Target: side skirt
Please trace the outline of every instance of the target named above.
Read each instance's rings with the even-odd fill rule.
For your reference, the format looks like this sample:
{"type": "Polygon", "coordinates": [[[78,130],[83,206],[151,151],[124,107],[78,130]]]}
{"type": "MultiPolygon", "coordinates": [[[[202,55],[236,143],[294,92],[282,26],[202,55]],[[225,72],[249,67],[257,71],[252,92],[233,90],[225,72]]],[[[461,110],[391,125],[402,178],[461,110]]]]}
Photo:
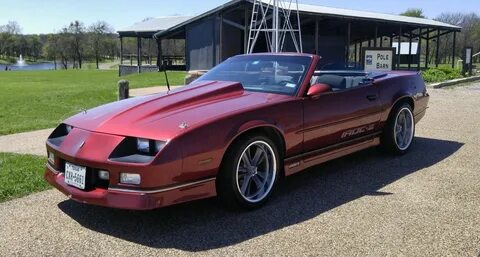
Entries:
{"type": "Polygon", "coordinates": [[[288,176],[296,173],[308,168],[328,161],[334,159],[359,151],[372,147],[380,145],[380,137],[381,132],[377,132],[377,133],[337,144],[292,157],[285,159],[285,175],[288,176]]]}

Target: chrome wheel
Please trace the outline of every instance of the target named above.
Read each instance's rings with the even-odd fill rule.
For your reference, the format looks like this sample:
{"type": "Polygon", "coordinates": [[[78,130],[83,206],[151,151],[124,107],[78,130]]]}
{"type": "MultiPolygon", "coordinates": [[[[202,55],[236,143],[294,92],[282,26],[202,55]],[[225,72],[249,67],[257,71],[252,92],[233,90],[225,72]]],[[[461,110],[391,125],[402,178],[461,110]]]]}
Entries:
{"type": "Polygon", "coordinates": [[[397,114],[395,121],[394,130],[394,136],[395,142],[398,148],[403,151],[407,149],[410,145],[413,139],[414,135],[414,122],[413,115],[410,109],[405,107],[400,110],[397,114]]]}
{"type": "Polygon", "coordinates": [[[270,145],[264,141],[255,141],[248,145],[243,151],[237,165],[236,176],[236,182],[238,191],[245,200],[252,203],[258,202],[264,199],[270,192],[275,181],[277,170],[277,162],[275,153],[270,145]]]}

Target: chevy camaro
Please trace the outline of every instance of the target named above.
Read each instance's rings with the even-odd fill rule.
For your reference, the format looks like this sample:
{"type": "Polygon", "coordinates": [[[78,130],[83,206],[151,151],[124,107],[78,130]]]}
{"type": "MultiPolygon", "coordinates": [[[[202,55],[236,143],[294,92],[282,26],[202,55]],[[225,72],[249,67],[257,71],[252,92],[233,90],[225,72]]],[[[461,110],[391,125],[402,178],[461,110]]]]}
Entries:
{"type": "Polygon", "coordinates": [[[290,175],[315,165],[367,148],[377,146],[394,154],[405,154],[414,140],[415,125],[425,114],[429,97],[421,76],[416,72],[399,71],[385,72],[339,71],[324,71],[316,69],[320,56],[305,54],[254,54],[231,57],[189,85],[172,91],[119,101],[85,111],[67,119],[55,129],[46,142],[48,158],[45,175],[47,181],[70,198],[79,202],[116,208],[143,210],[156,208],[193,200],[216,196],[227,205],[243,208],[254,208],[264,204],[278,185],[279,178],[290,175]]]}

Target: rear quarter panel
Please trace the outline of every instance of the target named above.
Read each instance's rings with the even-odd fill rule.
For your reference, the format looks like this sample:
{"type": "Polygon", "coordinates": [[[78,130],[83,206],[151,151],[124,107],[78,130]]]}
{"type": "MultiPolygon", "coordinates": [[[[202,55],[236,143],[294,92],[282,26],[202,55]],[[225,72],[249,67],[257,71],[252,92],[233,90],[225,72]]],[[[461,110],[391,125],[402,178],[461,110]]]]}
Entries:
{"type": "Polygon", "coordinates": [[[415,118],[415,122],[418,122],[423,116],[427,108],[429,96],[426,90],[425,84],[420,74],[416,72],[392,72],[385,77],[375,81],[374,83],[378,86],[381,106],[383,113],[380,122],[382,127],[384,126],[394,106],[400,101],[410,99],[413,103],[413,111],[415,118]]]}

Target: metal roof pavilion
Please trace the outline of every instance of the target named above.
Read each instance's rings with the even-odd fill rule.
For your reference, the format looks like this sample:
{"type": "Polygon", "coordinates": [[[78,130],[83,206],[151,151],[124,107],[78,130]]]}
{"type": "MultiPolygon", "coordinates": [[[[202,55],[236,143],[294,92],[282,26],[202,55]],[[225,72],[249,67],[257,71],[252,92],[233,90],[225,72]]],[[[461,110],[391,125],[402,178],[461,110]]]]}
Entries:
{"type": "Polygon", "coordinates": [[[117,31],[120,36],[130,36],[134,37],[138,35],[142,35],[150,38],[154,35],[153,34],[170,28],[182,23],[193,18],[195,16],[167,16],[163,17],[158,17],[146,20],[147,21],[138,22],[128,27],[121,29],[117,31]]]}
{"type": "MultiPolygon", "coordinates": [[[[456,56],[456,33],[461,31],[461,27],[429,19],[402,16],[398,15],[354,10],[299,3],[298,8],[300,19],[301,34],[303,52],[317,54],[322,56],[320,66],[326,69],[359,69],[362,65],[362,51],[367,47],[398,47],[394,65],[396,69],[417,69],[426,68],[432,63],[438,66],[445,54],[439,55],[440,41],[453,41],[451,56],[456,56]],[[394,46],[393,42],[403,42],[394,46]],[[402,54],[407,50],[408,56],[402,54]]],[[[123,56],[122,37],[137,37],[137,63],[142,63],[142,39],[155,39],[157,43],[157,65],[164,63],[167,57],[172,55],[168,50],[162,51],[162,45],[168,45],[173,39],[185,46],[183,53],[174,55],[182,59],[186,70],[208,70],[232,56],[245,53],[248,45],[248,34],[251,24],[251,19],[253,12],[254,0],[232,0],[215,8],[196,16],[184,16],[162,17],[135,24],[128,28],[119,30],[121,45],[121,54],[123,56]]],[[[266,34],[260,36],[253,52],[264,52],[268,51],[266,34]]],[[[293,43],[287,39],[283,51],[294,51],[293,43]]],[[[271,4],[266,16],[267,21],[271,22],[273,9],[271,4]]],[[[279,9],[285,10],[296,9],[296,6],[285,4],[279,9]]],[[[260,0],[267,5],[273,0],[260,0]]],[[[142,70],[139,65],[138,72],[142,70]]]]}
{"type": "MultiPolygon", "coordinates": [[[[303,4],[298,3],[299,11],[306,14],[312,14],[337,17],[361,19],[383,22],[396,23],[410,25],[430,27],[435,27],[439,29],[444,29],[460,31],[461,27],[429,19],[412,17],[390,14],[355,10],[322,6],[319,5],[303,4]]],[[[197,16],[195,16],[167,29],[160,31],[154,35],[155,37],[160,36],[188,24],[219,11],[228,8],[241,2],[249,2],[253,4],[253,0],[233,0],[197,16]]],[[[271,0],[262,0],[262,2],[268,4],[271,0]]],[[[293,5],[290,9],[294,9],[293,5]]]]}

